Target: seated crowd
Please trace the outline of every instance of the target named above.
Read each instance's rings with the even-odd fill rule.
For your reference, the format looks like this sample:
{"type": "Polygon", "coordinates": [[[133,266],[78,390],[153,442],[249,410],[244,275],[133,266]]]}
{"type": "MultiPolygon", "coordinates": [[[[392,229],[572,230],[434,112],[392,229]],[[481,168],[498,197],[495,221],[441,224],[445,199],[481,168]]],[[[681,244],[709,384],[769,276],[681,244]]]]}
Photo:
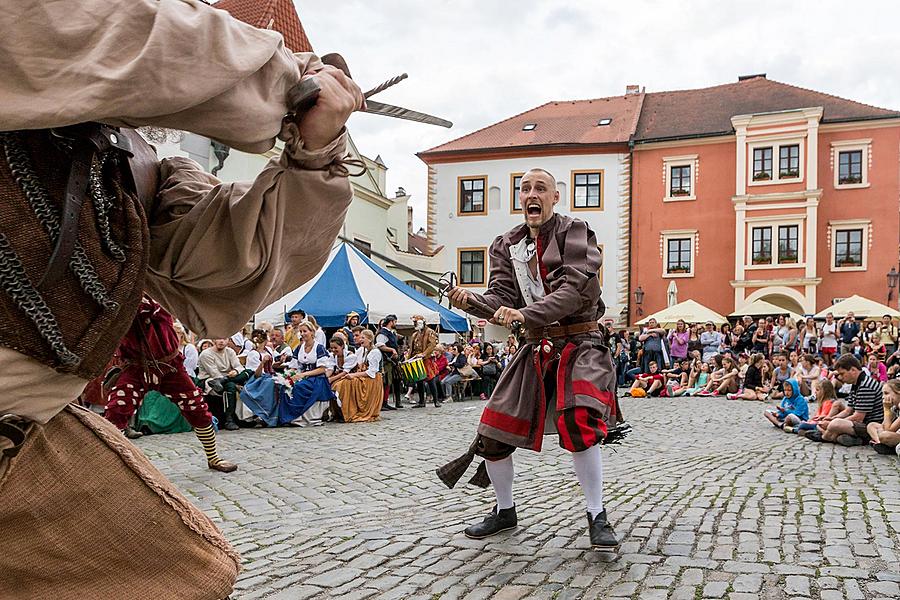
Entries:
{"type": "Polygon", "coordinates": [[[867,444],[880,454],[900,454],[900,350],[898,346],[898,329],[891,316],[859,323],[852,313],[837,321],[830,313],[822,324],[811,318],[799,324],[784,316],[755,320],[746,316],[733,327],[727,324],[718,329],[710,322],[701,327],[680,321],[669,331],[652,319],[638,334],[622,331],[610,335],[620,386],[631,385],[628,394],[634,397],[722,396],[734,400],[751,400],[775,403],[764,413],[769,422],[788,433],[795,433],[813,441],[833,442],[848,446],[867,444]],[[818,403],[814,414],[810,414],[810,403],[818,403]]]}
{"type": "Polygon", "coordinates": [[[418,326],[407,340],[396,332],[396,315],[387,315],[376,331],[359,324],[359,315],[350,312],[344,325],[331,333],[330,339],[312,316],[296,309],[290,315],[290,321],[282,329],[265,323],[248,333],[242,332],[227,339],[200,340],[196,346],[182,328],[178,331],[185,366],[189,374],[208,396],[211,408],[221,420],[223,429],[235,430],[242,426],[321,425],[327,422],[358,422],[378,420],[381,410],[395,410],[403,407],[401,397],[409,401],[414,389],[418,394],[418,403],[413,407],[424,407],[429,400],[438,408],[445,399],[462,398],[464,390],[485,400],[491,393],[502,370],[519,346],[512,335],[504,346],[474,340],[444,346],[438,342],[438,335],[419,318],[413,317],[418,326]],[[395,401],[393,406],[388,402],[392,394],[395,401]]]}

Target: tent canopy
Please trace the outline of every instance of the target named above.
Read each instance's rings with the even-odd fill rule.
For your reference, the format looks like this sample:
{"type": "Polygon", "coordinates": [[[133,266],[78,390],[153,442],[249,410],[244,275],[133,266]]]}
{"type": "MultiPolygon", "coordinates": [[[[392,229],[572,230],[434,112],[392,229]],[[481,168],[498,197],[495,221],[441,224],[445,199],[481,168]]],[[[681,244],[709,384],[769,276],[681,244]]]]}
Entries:
{"type": "Polygon", "coordinates": [[[311,280],[256,314],[256,322],[264,320],[281,323],[287,311],[300,309],[314,316],[322,327],[337,327],[343,325],[347,313],[354,311],[360,314],[361,322],[377,323],[388,314],[397,314],[399,326],[411,326],[413,315],[422,315],[427,323],[434,325],[440,324],[442,330],[460,332],[469,331],[468,319],[446,308],[412,288],[386,271],[351,245],[343,242],[334,247],[322,270],[311,280]]]}
{"type": "Polygon", "coordinates": [[[818,319],[825,318],[826,314],[830,312],[837,318],[845,317],[849,312],[853,312],[855,317],[862,318],[880,318],[885,315],[889,315],[895,318],[900,318],[900,311],[875,301],[856,295],[854,295],[821,311],[814,316],[818,319]]]}
{"type": "Polygon", "coordinates": [[[678,320],[684,320],[687,324],[712,322],[718,326],[727,322],[726,318],[712,310],[692,300],[687,300],[650,315],[636,324],[641,325],[646,325],[651,318],[655,318],[662,328],[670,328],[675,326],[678,320]]]}
{"type": "Polygon", "coordinates": [[[805,320],[803,316],[790,311],[761,299],[758,299],[733,312],[729,316],[733,317],[750,316],[758,317],[763,316],[777,316],[784,315],[788,316],[796,321],[800,321],[805,320]]]}

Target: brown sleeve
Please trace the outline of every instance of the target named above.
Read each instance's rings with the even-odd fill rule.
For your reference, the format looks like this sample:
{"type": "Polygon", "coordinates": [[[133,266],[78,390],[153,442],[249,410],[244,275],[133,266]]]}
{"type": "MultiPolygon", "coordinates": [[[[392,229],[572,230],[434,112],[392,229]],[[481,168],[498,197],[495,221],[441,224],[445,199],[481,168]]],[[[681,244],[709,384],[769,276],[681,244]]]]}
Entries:
{"type": "Polygon", "coordinates": [[[321,65],[312,54],[291,54],[278,33],[254,27],[199,1],[119,0],[19,0],[5,3],[0,16],[0,73],[5,73],[0,91],[0,130],[47,128],[90,121],[130,126],[152,125],[190,131],[211,137],[245,152],[262,153],[272,148],[286,107],[287,92],[308,69],[321,65]]]}
{"type": "Polygon", "coordinates": [[[438,341],[438,337],[436,333],[428,327],[428,332],[427,345],[423,351],[423,355],[426,357],[430,357],[437,345],[438,341]]]}
{"type": "Polygon", "coordinates": [[[200,337],[225,337],[240,329],[256,311],[310,280],[324,266],[353,197],[348,178],[334,172],[346,150],[346,132],[330,145],[314,154],[303,149],[300,139],[290,140],[281,156],[271,159],[254,182],[222,183],[187,158],[166,159],[161,162],[161,183],[157,206],[150,223],[150,271],[147,283],[149,293],[200,337]],[[315,170],[304,167],[331,163],[330,170],[315,170]]]}
{"type": "Polygon", "coordinates": [[[564,264],[548,274],[546,283],[552,291],[542,299],[521,310],[527,327],[532,328],[546,326],[568,316],[579,313],[583,310],[585,303],[590,302],[597,292],[591,293],[590,286],[599,286],[597,275],[602,262],[602,257],[597,245],[595,233],[581,220],[574,220],[566,233],[562,255],[564,264]]]}
{"type": "Polygon", "coordinates": [[[477,301],[489,308],[490,312],[482,311],[470,306],[467,312],[481,318],[489,319],[493,317],[494,313],[500,306],[515,307],[519,305],[519,293],[512,264],[509,253],[508,243],[504,236],[499,236],[492,244],[489,251],[490,273],[488,287],[484,294],[471,293],[477,301]]]}

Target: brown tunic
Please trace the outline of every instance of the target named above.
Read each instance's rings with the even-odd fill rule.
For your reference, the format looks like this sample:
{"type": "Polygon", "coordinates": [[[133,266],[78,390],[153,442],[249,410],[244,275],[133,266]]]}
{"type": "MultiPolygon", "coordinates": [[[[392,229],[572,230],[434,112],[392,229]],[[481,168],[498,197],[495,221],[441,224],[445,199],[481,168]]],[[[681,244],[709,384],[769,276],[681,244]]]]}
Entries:
{"type": "MultiPolygon", "coordinates": [[[[552,341],[555,349],[549,357],[539,353],[539,344],[525,343],[503,372],[491,397],[484,409],[478,431],[481,436],[513,446],[540,451],[543,433],[553,433],[544,426],[555,422],[558,416],[570,409],[581,406],[589,409],[603,420],[597,426],[604,435],[608,426],[618,423],[615,396],[616,377],[610,351],[599,331],[552,341]],[[545,399],[543,382],[546,367],[556,365],[556,399],[545,399]],[[559,362],[552,362],[557,351],[559,362]]],[[[493,311],[502,306],[517,308],[523,313],[526,329],[536,329],[555,324],[571,324],[599,320],[605,309],[600,297],[600,286],[597,276],[602,260],[595,235],[584,221],[563,215],[556,215],[542,226],[537,242],[540,270],[545,286],[546,296],[527,307],[515,276],[509,248],[529,234],[524,223],[496,239],[490,249],[491,268],[489,285],[485,294],[475,294],[476,298],[493,311]]],[[[494,315],[474,310],[473,314],[486,319],[494,315]]]]}

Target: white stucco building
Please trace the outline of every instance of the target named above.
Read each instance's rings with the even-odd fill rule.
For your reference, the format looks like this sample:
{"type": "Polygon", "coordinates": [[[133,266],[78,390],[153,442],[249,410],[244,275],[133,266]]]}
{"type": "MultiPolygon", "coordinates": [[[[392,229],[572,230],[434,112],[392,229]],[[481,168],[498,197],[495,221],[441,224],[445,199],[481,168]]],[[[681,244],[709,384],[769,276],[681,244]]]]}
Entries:
{"type": "MultiPolygon", "coordinates": [[[[460,284],[479,292],[484,290],[489,272],[487,251],[494,238],[523,221],[518,198],[518,186],[522,173],[533,167],[543,168],[555,176],[560,194],[557,212],[585,219],[595,233],[604,258],[600,276],[607,320],[619,324],[625,324],[628,301],[630,162],[629,139],[634,130],[643,96],[631,87],[625,96],[579,101],[551,102],[442,145],[417,154],[428,166],[428,232],[430,243],[445,247],[436,260],[435,269],[456,271],[460,278],[460,284]]],[[[503,338],[504,332],[488,324],[486,333],[489,338],[503,338]]]]}

